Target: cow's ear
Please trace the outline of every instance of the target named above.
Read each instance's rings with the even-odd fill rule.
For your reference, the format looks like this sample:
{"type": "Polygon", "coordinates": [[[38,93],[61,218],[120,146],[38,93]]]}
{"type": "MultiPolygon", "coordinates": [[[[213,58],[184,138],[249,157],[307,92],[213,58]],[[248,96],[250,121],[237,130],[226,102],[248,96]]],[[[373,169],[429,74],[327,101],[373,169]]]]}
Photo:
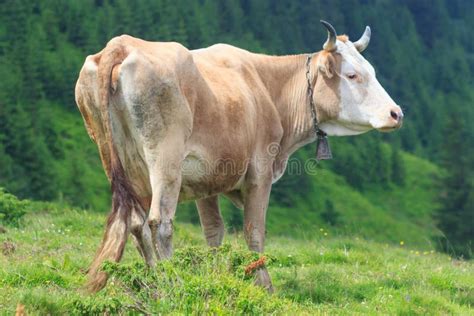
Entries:
{"type": "Polygon", "coordinates": [[[321,52],[319,57],[318,60],[318,69],[321,73],[329,78],[332,78],[335,73],[335,59],[332,53],[322,52],[321,52]]]}

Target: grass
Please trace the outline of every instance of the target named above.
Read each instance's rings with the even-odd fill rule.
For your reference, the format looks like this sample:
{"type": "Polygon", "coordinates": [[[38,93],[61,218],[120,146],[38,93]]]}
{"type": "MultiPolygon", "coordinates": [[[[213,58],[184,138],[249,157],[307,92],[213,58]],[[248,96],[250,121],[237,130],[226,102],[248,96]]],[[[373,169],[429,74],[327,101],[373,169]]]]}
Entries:
{"type": "Polygon", "coordinates": [[[355,237],[334,236],[334,232],[319,229],[303,238],[295,239],[268,234],[266,254],[269,259],[269,269],[276,290],[273,296],[254,286],[252,279],[243,272],[247,265],[257,259],[258,255],[247,251],[240,235],[227,235],[225,245],[216,251],[208,250],[198,227],[180,223],[176,225],[175,254],[171,260],[161,262],[155,270],[146,269],[130,243],[127,247],[122,264],[106,264],[104,268],[113,276],[107,287],[98,294],[88,295],[81,290],[85,280],[85,271],[101,239],[105,216],[100,214],[71,209],[52,204],[38,204],[35,211],[26,215],[19,228],[7,228],[7,232],[0,235],[0,245],[5,253],[0,255],[0,310],[2,314],[13,314],[18,304],[24,305],[30,315],[59,314],[138,314],[142,313],[201,314],[320,314],[343,315],[366,314],[433,315],[455,314],[465,315],[474,313],[474,266],[472,262],[458,261],[428,249],[410,248],[410,240],[405,240],[403,245],[378,243],[355,237]]]}

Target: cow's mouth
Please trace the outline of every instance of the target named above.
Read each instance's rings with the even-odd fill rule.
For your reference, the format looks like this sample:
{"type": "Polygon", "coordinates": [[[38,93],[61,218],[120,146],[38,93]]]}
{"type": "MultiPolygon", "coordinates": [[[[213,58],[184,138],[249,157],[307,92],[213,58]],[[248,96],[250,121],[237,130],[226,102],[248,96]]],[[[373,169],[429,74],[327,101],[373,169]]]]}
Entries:
{"type": "Polygon", "coordinates": [[[387,133],[390,132],[397,130],[401,128],[402,124],[396,124],[398,125],[388,127],[384,127],[376,129],[378,130],[378,131],[387,133]]]}
{"type": "Polygon", "coordinates": [[[381,127],[377,128],[378,131],[383,132],[391,132],[397,130],[401,128],[403,124],[403,120],[402,120],[395,122],[391,122],[391,123],[381,127]]]}

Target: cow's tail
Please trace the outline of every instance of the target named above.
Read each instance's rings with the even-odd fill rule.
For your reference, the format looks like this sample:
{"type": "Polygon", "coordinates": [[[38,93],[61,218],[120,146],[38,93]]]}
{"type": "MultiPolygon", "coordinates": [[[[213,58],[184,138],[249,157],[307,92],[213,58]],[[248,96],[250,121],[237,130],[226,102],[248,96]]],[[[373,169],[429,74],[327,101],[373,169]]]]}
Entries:
{"type": "Polygon", "coordinates": [[[137,196],[127,178],[122,164],[117,153],[116,149],[112,136],[112,130],[109,107],[109,100],[111,93],[111,77],[115,67],[121,64],[127,55],[125,47],[119,43],[110,43],[103,53],[99,62],[98,73],[100,104],[99,105],[109,152],[109,165],[105,167],[111,182],[112,200],[112,207],[107,222],[102,242],[89,269],[88,276],[89,278],[87,286],[89,290],[94,292],[101,289],[105,286],[108,277],[106,273],[100,270],[102,263],[107,260],[117,262],[121,259],[129,233],[129,229],[131,218],[131,213],[133,205],[138,202],[137,196]]]}

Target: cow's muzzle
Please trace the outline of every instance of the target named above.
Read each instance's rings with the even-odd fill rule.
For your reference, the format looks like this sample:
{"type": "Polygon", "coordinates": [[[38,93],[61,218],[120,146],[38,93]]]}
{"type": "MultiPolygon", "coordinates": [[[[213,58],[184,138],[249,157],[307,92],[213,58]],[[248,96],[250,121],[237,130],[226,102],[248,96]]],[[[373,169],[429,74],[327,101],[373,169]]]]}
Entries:
{"type": "Polygon", "coordinates": [[[393,120],[394,121],[397,128],[401,127],[402,123],[403,123],[403,119],[404,115],[401,109],[395,109],[390,111],[390,116],[393,120]]]}
{"type": "Polygon", "coordinates": [[[386,125],[382,127],[377,129],[382,132],[390,132],[400,128],[403,124],[403,121],[404,115],[401,109],[398,106],[391,109],[387,118],[386,125]]]}

